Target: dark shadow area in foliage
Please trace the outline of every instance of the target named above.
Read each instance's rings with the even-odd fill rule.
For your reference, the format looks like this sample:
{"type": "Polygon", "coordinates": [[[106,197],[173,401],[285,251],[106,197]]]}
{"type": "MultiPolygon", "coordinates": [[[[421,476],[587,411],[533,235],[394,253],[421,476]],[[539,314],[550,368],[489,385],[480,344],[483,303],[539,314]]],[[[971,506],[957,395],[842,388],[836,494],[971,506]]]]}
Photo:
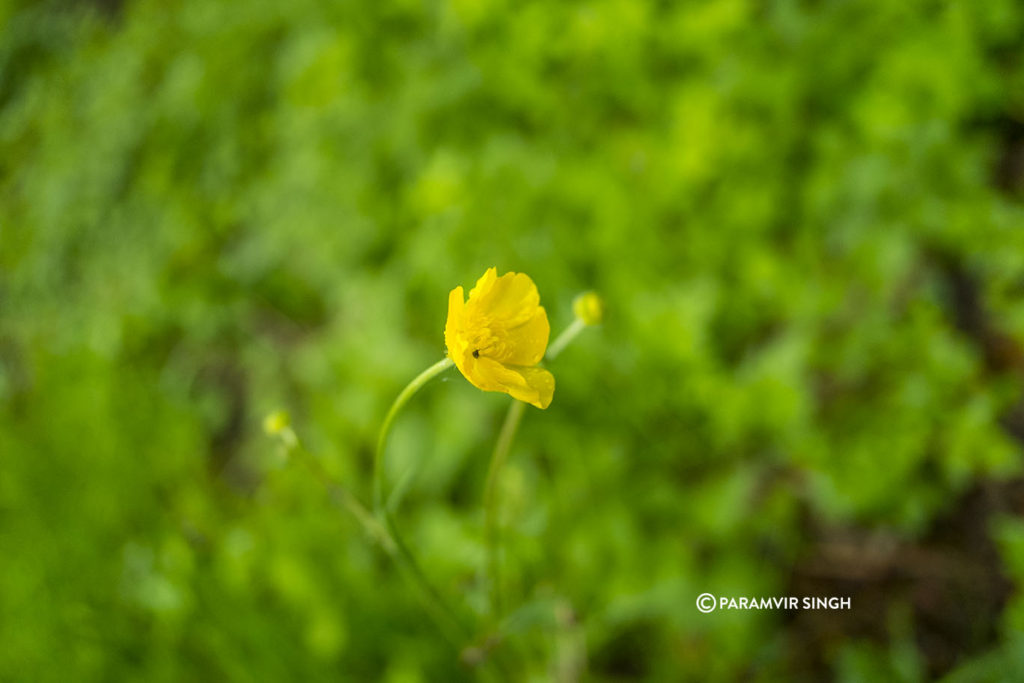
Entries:
{"type": "Polygon", "coordinates": [[[891,617],[902,605],[911,605],[914,637],[931,678],[943,675],[975,654],[985,651],[996,641],[998,618],[1014,588],[990,535],[990,522],[1000,514],[1024,515],[1024,480],[979,485],[957,500],[948,512],[935,520],[930,531],[918,541],[905,541],[892,534],[849,527],[837,528],[808,524],[810,554],[795,567],[788,588],[788,595],[852,597],[853,610],[810,610],[791,613],[788,625],[793,668],[815,680],[829,680],[835,672],[827,655],[852,639],[865,639],[882,645],[891,639],[891,617]]]}
{"type": "MultiPolygon", "coordinates": [[[[930,678],[940,677],[997,642],[999,619],[1015,587],[991,535],[993,521],[1005,515],[1024,517],[1024,477],[1002,481],[979,481],[951,502],[920,539],[908,540],[886,531],[854,526],[830,526],[804,514],[808,553],[794,568],[788,586],[788,595],[851,597],[855,609],[844,611],[801,611],[789,614],[788,625],[793,670],[818,680],[826,680],[835,673],[830,657],[846,640],[863,638],[882,645],[892,639],[891,620],[894,611],[910,604],[914,637],[930,678]]],[[[983,305],[978,277],[952,253],[935,248],[927,253],[931,264],[939,270],[946,288],[946,310],[958,330],[979,350],[989,374],[1007,373],[1024,381],[1024,346],[1002,331],[983,305]]],[[[1024,443],[1024,403],[1018,403],[1000,418],[1003,426],[1017,441],[1024,443]]]]}

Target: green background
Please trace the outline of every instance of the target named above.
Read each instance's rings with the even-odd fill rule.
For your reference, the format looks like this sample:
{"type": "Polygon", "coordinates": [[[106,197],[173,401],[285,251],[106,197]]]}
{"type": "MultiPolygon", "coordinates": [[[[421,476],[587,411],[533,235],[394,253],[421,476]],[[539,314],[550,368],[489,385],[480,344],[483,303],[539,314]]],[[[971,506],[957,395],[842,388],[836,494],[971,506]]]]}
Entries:
{"type": "MultiPolygon", "coordinates": [[[[328,498],[321,481],[286,458],[260,427],[267,412],[286,408],[307,448],[362,499],[369,499],[373,441],[389,402],[416,373],[443,356],[447,293],[493,266],[533,277],[556,333],[572,321],[572,297],[593,288],[607,301],[606,323],[587,330],[551,365],[558,385],[549,410],[528,409],[501,483],[513,621],[492,645],[508,679],[546,681],[999,680],[1024,669],[1024,482],[1021,465],[1024,419],[1024,8],[1018,2],[858,1],[519,2],[500,1],[0,3],[0,681],[459,681],[494,673],[460,663],[395,567],[328,498]],[[840,612],[696,611],[701,592],[730,596],[851,596],[853,609],[840,612]]],[[[398,518],[426,572],[475,630],[485,622],[481,497],[487,464],[509,397],[478,391],[452,370],[418,395],[397,422],[388,456],[392,479],[413,472],[398,518]]]]}

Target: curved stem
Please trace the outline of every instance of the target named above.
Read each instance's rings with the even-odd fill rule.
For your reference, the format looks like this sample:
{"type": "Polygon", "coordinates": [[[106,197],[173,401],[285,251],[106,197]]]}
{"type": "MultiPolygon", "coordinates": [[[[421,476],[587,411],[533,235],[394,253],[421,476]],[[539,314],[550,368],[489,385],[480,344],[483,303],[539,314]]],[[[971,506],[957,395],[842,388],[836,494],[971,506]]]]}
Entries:
{"type": "Polygon", "coordinates": [[[405,571],[420,590],[425,605],[445,639],[459,651],[468,634],[456,615],[441,595],[428,579],[399,533],[391,512],[385,511],[384,516],[386,527],[393,545],[392,559],[405,571]]]}
{"type": "Polygon", "coordinates": [[[392,558],[420,589],[425,606],[446,640],[458,651],[466,636],[453,612],[448,609],[440,595],[429,583],[412,554],[399,535],[390,515],[386,515],[383,522],[366,508],[348,489],[333,478],[316,458],[303,447],[291,427],[285,427],[279,435],[286,452],[301,459],[318,480],[322,481],[328,492],[331,502],[352,515],[361,525],[368,536],[381,545],[386,554],[392,558]]]}
{"type": "Polygon", "coordinates": [[[425,370],[410,382],[400,393],[391,406],[380,429],[374,461],[374,508],[380,513],[384,506],[383,492],[384,486],[384,472],[383,461],[387,440],[391,425],[397,415],[411,397],[431,379],[453,365],[453,361],[446,357],[425,370]]]}
{"type": "Polygon", "coordinates": [[[328,492],[331,502],[352,515],[360,524],[366,533],[384,549],[389,555],[395,553],[395,544],[388,531],[374,515],[344,486],[333,479],[323,466],[299,441],[291,427],[286,427],[281,435],[283,443],[287,452],[298,456],[315,476],[323,483],[328,492]]]}
{"type": "MultiPolygon", "coordinates": [[[[310,469],[327,487],[332,502],[353,515],[369,535],[376,540],[418,590],[425,606],[441,635],[457,652],[461,652],[469,633],[454,611],[429,581],[399,532],[389,507],[383,504],[383,490],[384,486],[383,463],[388,434],[395,417],[414,394],[431,379],[454,364],[446,357],[419,374],[397,397],[388,412],[382,425],[374,458],[374,514],[369,511],[347,488],[333,479],[314,456],[303,448],[293,430],[287,426],[277,431],[286,453],[297,453],[310,469]]],[[[507,674],[497,662],[487,659],[480,663],[484,668],[482,672],[489,679],[507,680],[507,674]]]]}
{"type": "Polygon", "coordinates": [[[491,458],[486,480],[484,496],[484,516],[485,540],[490,589],[492,618],[499,619],[502,611],[502,588],[500,571],[498,515],[498,502],[496,493],[498,473],[506,460],[524,411],[525,403],[514,399],[509,407],[491,458]]]}
{"type": "Polygon", "coordinates": [[[385,486],[384,459],[388,436],[394,419],[411,397],[430,380],[453,365],[453,361],[446,357],[423,371],[402,390],[391,406],[383,422],[379,435],[374,460],[374,507],[377,519],[383,523],[393,550],[389,554],[417,587],[431,616],[446,639],[458,649],[467,635],[465,630],[454,611],[428,579],[402,537],[391,511],[385,503],[384,490],[385,486]]]}
{"type": "Polygon", "coordinates": [[[387,529],[346,487],[332,478],[317,459],[304,447],[291,427],[286,425],[278,434],[286,455],[297,456],[325,487],[333,504],[352,515],[371,539],[380,544],[389,555],[395,551],[395,545],[387,529]]]}

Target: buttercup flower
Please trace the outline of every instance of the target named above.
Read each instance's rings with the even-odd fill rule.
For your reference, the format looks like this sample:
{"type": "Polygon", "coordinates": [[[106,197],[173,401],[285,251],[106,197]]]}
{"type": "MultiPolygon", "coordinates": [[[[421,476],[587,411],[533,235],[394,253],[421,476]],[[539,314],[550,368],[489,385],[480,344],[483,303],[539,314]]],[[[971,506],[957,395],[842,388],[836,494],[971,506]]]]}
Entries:
{"type": "Polygon", "coordinates": [[[555,384],[553,374],[536,366],[544,356],[550,335],[550,328],[545,309],[539,305],[539,292],[530,277],[521,273],[507,273],[499,277],[493,266],[479,279],[466,300],[461,285],[450,292],[445,338],[449,356],[463,375],[476,387],[485,391],[500,391],[545,410],[552,400],[555,384]]]}

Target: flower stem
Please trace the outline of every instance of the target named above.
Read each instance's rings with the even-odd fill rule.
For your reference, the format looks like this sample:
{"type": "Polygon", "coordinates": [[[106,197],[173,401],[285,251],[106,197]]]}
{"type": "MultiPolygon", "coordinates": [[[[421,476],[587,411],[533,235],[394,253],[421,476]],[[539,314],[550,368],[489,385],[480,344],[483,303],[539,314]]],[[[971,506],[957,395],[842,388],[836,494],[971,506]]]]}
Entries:
{"type": "Polygon", "coordinates": [[[300,459],[307,467],[325,486],[333,503],[350,514],[358,521],[365,531],[396,563],[419,588],[426,608],[430,613],[442,635],[457,651],[466,638],[461,626],[435,589],[431,586],[409,550],[398,534],[391,518],[387,516],[383,522],[366,508],[346,487],[336,481],[324,468],[317,458],[306,451],[290,426],[282,428],[278,434],[286,453],[300,459]]]}
{"type": "Polygon", "coordinates": [[[333,503],[350,514],[360,523],[367,535],[380,544],[385,551],[390,555],[396,551],[396,546],[388,531],[372,513],[343,485],[335,481],[318,460],[302,446],[291,427],[285,427],[280,435],[287,454],[298,456],[312,473],[324,484],[333,503]]]}
{"type": "MultiPolygon", "coordinates": [[[[497,519],[499,506],[497,488],[499,472],[506,460],[523,415],[526,403],[513,399],[509,407],[490,461],[484,492],[484,527],[487,569],[490,592],[490,603],[492,618],[496,620],[501,618],[503,607],[503,594],[501,576],[500,537],[497,519]]],[[[575,338],[588,325],[578,316],[549,346],[545,358],[549,361],[554,360],[575,338]]]]}
{"type": "Polygon", "coordinates": [[[459,651],[469,635],[452,609],[428,579],[399,533],[393,517],[387,509],[383,513],[389,536],[393,543],[394,552],[390,553],[393,559],[419,589],[426,608],[445,639],[459,651]]]}
{"type": "Polygon", "coordinates": [[[411,397],[430,380],[453,365],[453,361],[446,357],[423,371],[400,392],[387,413],[379,434],[374,460],[374,507],[377,520],[383,525],[394,550],[389,554],[419,590],[427,608],[443,636],[458,649],[468,635],[453,609],[449,606],[440,593],[430,582],[402,537],[391,510],[385,503],[384,490],[385,486],[384,459],[388,436],[394,419],[411,397]]]}
{"type": "Polygon", "coordinates": [[[549,361],[554,360],[564,349],[583,329],[587,327],[586,323],[580,318],[575,318],[571,324],[549,345],[545,358],[549,361]]]}
{"type": "Polygon", "coordinates": [[[503,607],[499,551],[499,531],[497,522],[498,510],[497,485],[498,473],[507,458],[526,404],[514,399],[509,407],[491,458],[485,486],[484,499],[484,516],[485,540],[490,589],[492,618],[500,619],[503,607]]]}
{"type": "Polygon", "coordinates": [[[387,439],[392,423],[397,415],[411,397],[431,379],[453,365],[453,361],[446,357],[422,372],[407,385],[400,393],[391,406],[380,429],[374,461],[374,507],[379,514],[384,507],[383,491],[384,487],[384,471],[383,462],[387,439]]]}

